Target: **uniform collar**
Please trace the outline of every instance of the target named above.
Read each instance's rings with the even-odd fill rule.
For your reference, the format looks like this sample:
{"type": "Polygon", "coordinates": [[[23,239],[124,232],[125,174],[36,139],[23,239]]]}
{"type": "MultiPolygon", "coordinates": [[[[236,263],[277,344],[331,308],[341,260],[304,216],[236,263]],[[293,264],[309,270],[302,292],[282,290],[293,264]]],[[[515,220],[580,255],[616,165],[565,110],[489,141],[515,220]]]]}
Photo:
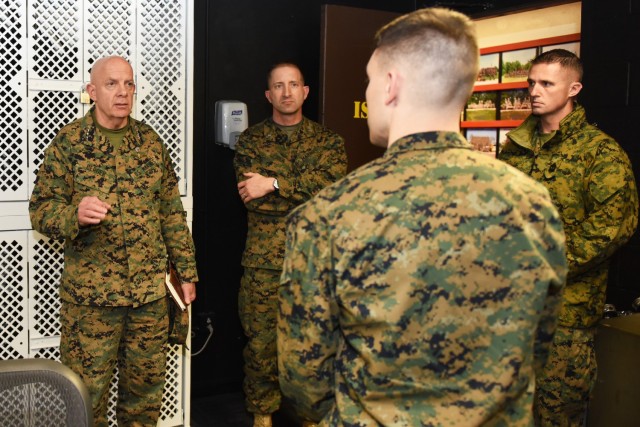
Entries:
{"type": "MultiPolygon", "coordinates": [[[[95,109],[95,104],[83,117],[81,123],[81,130],[80,141],[81,143],[95,147],[99,140],[102,141],[107,138],[98,138],[104,134],[97,127],[92,114],[95,109]]],[[[131,148],[140,147],[143,142],[140,129],[136,120],[129,116],[129,129],[124,137],[123,142],[127,146],[131,148]]],[[[108,151],[105,145],[103,151],[108,151]]]]}
{"type": "Polygon", "coordinates": [[[403,151],[414,150],[424,150],[446,148],[460,148],[471,149],[472,147],[460,133],[447,131],[434,131],[430,132],[420,132],[402,137],[395,141],[385,152],[384,156],[390,156],[403,151]]]}
{"type": "MultiPolygon", "coordinates": [[[[540,120],[538,116],[530,115],[520,126],[507,134],[510,139],[515,143],[527,149],[534,149],[534,137],[539,125],[540,120]]],[[[559,128],[551,139],[547,143],[551,141],[562,140],[579,128],[581,124],[586,120],[586,114],[584,108],[576,102],[572,111],[560,121],[559,128]]]]}

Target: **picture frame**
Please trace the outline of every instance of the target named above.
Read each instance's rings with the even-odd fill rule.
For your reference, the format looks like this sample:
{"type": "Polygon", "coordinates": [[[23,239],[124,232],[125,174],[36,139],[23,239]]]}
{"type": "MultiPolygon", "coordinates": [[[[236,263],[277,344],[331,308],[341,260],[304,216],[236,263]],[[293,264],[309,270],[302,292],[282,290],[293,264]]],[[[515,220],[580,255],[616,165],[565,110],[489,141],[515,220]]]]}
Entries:
{"type": "Polygon", "coordinates": [[[496,157],[497,153],[497,128],[468,128],[465,135],[468,142],[473,146],[474,150],[486,155],[493,157],[496,157]]]}
{"type": "Polygon", "coordinates": [[[531,113],[531,102],[529,93],[527,89],[513,89],[515,90],[501,91],[500,96],[500,120],[525,120],[531,113]]]}
{"type": "Polygon", "coordinates": [[[500,79],[501,83],[510,83],[527,81],[528,74],[531,64],[537,53],[537,48],[529,48],[502,52],[501,56],[500,79]]]}
{"type": "Polygon", "coordinates": [[[556,49],[564,49],[569,51],[573,53],[580,58],[580,42],[571,42],[569,43],[565,43],[549,45],[541,47],[541,53],[551,50],[556,49]]]}
{"type": "Polygon", "coordinates": [[[465,120],[470,121],[475,121],[496,120],[497,116],[497,103],[498,97],[496,91],[487,91],[483,92],[475,92],[470,96],[465,109],[465,120]]]}
{"type": "Polygon", "coordinates": [[[500,70],[500,53],[492,53],[488,54],[480,55],[480,59],[479,72],[476,81],[475,85],[479,85],[496,84],[499,82],[500,70]]]}

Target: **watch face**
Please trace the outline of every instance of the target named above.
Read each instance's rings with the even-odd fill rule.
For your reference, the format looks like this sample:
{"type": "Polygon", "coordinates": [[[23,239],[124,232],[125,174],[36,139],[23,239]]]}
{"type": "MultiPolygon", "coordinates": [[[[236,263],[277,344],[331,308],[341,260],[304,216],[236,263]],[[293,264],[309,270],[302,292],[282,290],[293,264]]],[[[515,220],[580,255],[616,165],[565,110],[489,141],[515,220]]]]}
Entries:
{"type": "Polygon", "coordinates": [[[273,185],[275,189],[279,189],[279,184],[277,179],[274,179],[273,185]]]}

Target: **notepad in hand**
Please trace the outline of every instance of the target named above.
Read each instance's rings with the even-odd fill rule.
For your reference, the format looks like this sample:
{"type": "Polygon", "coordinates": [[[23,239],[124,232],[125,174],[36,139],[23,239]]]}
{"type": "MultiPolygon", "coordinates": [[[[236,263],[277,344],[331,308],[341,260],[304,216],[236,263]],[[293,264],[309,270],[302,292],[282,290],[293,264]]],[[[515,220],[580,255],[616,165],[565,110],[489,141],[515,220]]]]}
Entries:
{"type": "Polygon", "coordinates": [[[171,265],[170,272],[167,273],[165,282],[167,289],[171,296],[174,301],[178,306],[183,311],[187,309],[187,305],[184,300],[183,292],[180,281],[174,268],[171,265]]]}

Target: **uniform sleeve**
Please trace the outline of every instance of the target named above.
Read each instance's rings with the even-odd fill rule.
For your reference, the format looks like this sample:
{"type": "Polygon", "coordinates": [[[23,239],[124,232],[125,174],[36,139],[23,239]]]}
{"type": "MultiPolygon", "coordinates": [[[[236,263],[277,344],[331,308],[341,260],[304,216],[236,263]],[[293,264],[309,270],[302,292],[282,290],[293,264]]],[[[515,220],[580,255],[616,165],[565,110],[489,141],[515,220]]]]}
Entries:
{"type": "Polygon", "coordinates": [[[333,297],[333,284],[330,244],[326,224],[322,218],[313,212],[315,205],[303,205],[304,210],[297,209],[289,218],[287,230],[287,250],[279,292],[279,305],[277,331],[279,381],[283,395],[290,399],[299,415],[309,420],[317,422],[329,411],[333,403],[334,363],[339,337],[337,306],[333,297]]]}
{"type": "Polygon", "coordinates": [[[178,180],[171,157],[164,144],[162,145],[163,168],[160,215],[163,237],[169,257],[176,269],[182,283],[194,283],[198,281],[195,257],[195,249],[192,236],[187,224],[186,215],[179,192],[178,180]]]}
{"type": "MultiPolygon", "coordinates": [[[[566,252],[566,238],[562,220],[545,188],[543,198],[529,192],[529,206],[534,211],[527,214],[528,224],[525,228],[527,239],[535,244],[534,260],[530,265],[537,263],[536,267],[529,271],[525,267],[528,263],[524,264],[517,269],[513,271],[515,277],[526,277],[527,273],[532,273],[535,278],[534,282],[536,287],[542,286],[546,287],[542,306],[540,308],[540,317],[536,327],[534,339],[534,353],[533,368],[537,375],[541,372],[547,361],[557,326],[558,316],[562,302],[562,297],[568,272],[568,266],[566,252]]],[[[503,256],[513,256],[509,250],[501,251],[503,256]]]]}
{"type": "Polygon", "coordinates": [[[307,156],[305,165],[300,172],[289,177],[278,177],[280,189],[280,196],[288,199],[295,205],[303,203],[310,199],[320,190],[345,176],[347,168],[347,159],[343,138],[339,135],[325,129],[318,136],[316,144],[317,155],[307,156]]]}
{"type": "Polygon", "coordinates": [[[234,167],[238,183],[246,179],[242,173],[253,172],[278,179],[279,190],[247,203],[247,210],[270,215],[285,215],[297,206],[307,201],[323,188],[343,177],[346,173],[347,161],[343,138],[325,127],[304,124],[310,128],[305,130],[302,142],[288,148],[289,141],[285,133],[276,129],[257,125],[244,131],[239,137],[234,158],[234,167]]]}
{"type": "Polygon", "coordinates": [[[241,133],[235,146],[235,150],[233,162],[237,183],[246,179],[242,174],[248,172],[253,172],[254,164],[253,160],[260,154],[256,150],[256,144],[252,143],[251,128],[249,128],[241,133]]]}
{"type": "Polygon", "coordinates": [[[541,374],[548,358],[555,331],[557,327],[558,314],[561,306],[561,300],[563,283],[551,283],[549,287],[545,302],[536,331],[534,346],[534,369],[537,375],[541,374]]]}
{"type": "Polygon", "coordinates": [[[29,211],[32,227],[37,231],[53,239],[75,238],[79,232],[79,226],[77,216],[77,206],[72,205],[73,183],[73,167],[62,147],[61,142],[65,136],[59,134],[45,151],[43,161],[38,170],[34,188],[29,201],[29,211]]]}
{"type": "MultiPolygon", "coordinates": [[[[259,124],[246,130],[241,134],[235,147],[234,166],[236,177],[238,183],[247,179],[243,174],[249,172],[257,173],[263,176],[277,178],[282,189],[282,182],[295,173],[294,167],[291,160],[286,154],[286,136],[283,132],[278,133],[276,129],[265,125],[259,124]]],[[[275,191],[246,203],[247,210],[263,214],[278,216],[283,216],[296,206],[279,191],[275,191]]]]}
{"type": "Polygon", "coordinates": [[[628,241],[636,229],[638,220],[638,195],[633,173],[628,158],[622,149],[615,141],[608,139],[599,148],[589,175],[585,200],[588,212],[584,220],[566,228],[568,260],[569,264],[569,277],[579,275],[608,258],[621,246],[628,241]]]}

